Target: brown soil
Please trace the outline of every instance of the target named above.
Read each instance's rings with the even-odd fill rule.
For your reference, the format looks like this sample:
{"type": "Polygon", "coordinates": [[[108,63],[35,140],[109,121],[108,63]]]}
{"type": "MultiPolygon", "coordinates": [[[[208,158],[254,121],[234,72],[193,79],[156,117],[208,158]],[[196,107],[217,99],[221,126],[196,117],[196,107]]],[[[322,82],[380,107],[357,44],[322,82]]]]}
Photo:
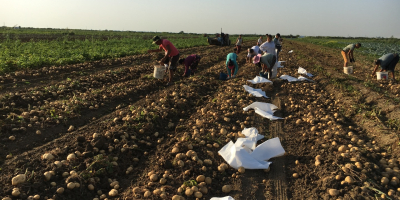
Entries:
{"type": "MultiPolygon", "coordinates": [[[[298,77],[297,69],[300,65],[316,76],[313,83],[290,83],[276,78],[273,84],[249,85],[265,90],[270,99],[251,97],[241,87],[256,75],[259,69],[252,64],[245,63],[246,51],[239,54],[239,73],[237,79],[218,81],[219,72],[225,72],[225,57],[233,47],[206,46],[181,50],[181,55],[200,54],[202,58],[198,74],[190,78],[177,77],[183,73],[181,68],[175,75],[175,84],[165,87],[165,80],[152,79],[154,61],[162,55],[140,55],[114,60],[106,60],[69,66],[61,66],[32,71],[12,73],[0,78],[4,82],[1,93],[0,128],[0,197],[10,196],[14,199],[22,199],[39,194],[41,199],[88,199],[101,198],[101,193],[110,199],[144,199],[144,191],[149,190],[152,194],[146,199],[161,199],[160,195],[153,194],[153,190],[163,188],[167,200],[177,193],[180,186],[202,174],[212,178],[212,183],[205,186],[208,190],[199,200],[230,195],[236,199],[373,199],[390,192],[393,200],[400,196],[395,181],[386,185],[381,184],[382,177],[399,178],[398,138],[399,122],[399,85],[391,82],[378,82],[367,77],[371,70],[367,63],[357,63],[354,75],[343,75],[341,55],[334,50],[288,40],[284,45],[280,60],[286,60],[285,68],[280,69],[278,76],[285,74],[298,77]],[[218,155],[218,150],[230,140],[235,141],[242,126],[257,128],[265,137],[261,142],[274,137],[279,137],[286,152],[285,156],[274,158],[269,172],[262,170],[248,170],[242,175],[232,168],[219,172],[217,167],[225,161],[218,155]],[[272,103],[280,107],[276,114],[286,120],[269,121],[252,112],[243,112],[242,108],[255,100],[272,103]],[[192,146],[199,160],[211,160],[212,164],[199,163],[191,158],[170,152],[177,146],[180,153],[186,154],[189,149],[188,145],[192,146]],[[148,180],[149,171],[163,177],[166,171],[170,174],[165,185],[148,180]],[[26,174],[29,179],[25,182],[15,186],[11,186],[11,179],[18,174],[26,174]],[[118,181],[118,195],[114,198],[109,196],[112,181],[118,181]],[[53,162],[65,160],[70,153],[76,153],[77,157],[57,167],[53,162]],[[222,193],[222,185],[232,185],[234,190],[227,194],[222,193]],[[55,156],[53,161],[42,160],[41,156],[47,152],[55,156]],[[81,183],[79,188],[67,189],[67,182],[81,183]],[[48,171],[55,171],[50,180],[46,181],[43,174],[48,171]],[[13,188],[19,188],[21,193],[17,198],[11,195],[13,188]],[[338,196],[329,196],[329,189],[338,189],[338,196]],[[339,152],[338,147],[346,144],[349,152],[339,152]],[[352,177],[354,183],[343,182],[346,176],[352,177]],[[319,166],[315,164],[317,154],[321,157],[319,166]],[[59,194],[55,191],[62,186],[65,193],[59,194]],[[228,134],[220,134],[220,128],[225,128],[228,134]],[[141,192],[133,193],[134,187],[139,187],[141,192]],[[94,185],[94,190],[87,189],[89,184],[94,185]],[[72,175],[71,170],[77,171],[77,176],[72,175]],[[183,161],[183,167],[179,167],[179,161],[183,161]],[[72,124],[75,129],[67,131],[72,124]],[[101,135],[93,139],[94,133],[101,135]],[[65,178],[63,172],[70,172],[65,178]],[[363,166],[357,169],[359,162],[363,166]],[[288,50],[295,50],[291,55],[288,50]],[[126,172],[130,166],[132,171],[126,172]]],[[[196,199],[192,196],[187,198],[184,192],[180,194],[187,199],[196,199]]],[[[248,48],[252,43],[246,42],[248,48]]]]}

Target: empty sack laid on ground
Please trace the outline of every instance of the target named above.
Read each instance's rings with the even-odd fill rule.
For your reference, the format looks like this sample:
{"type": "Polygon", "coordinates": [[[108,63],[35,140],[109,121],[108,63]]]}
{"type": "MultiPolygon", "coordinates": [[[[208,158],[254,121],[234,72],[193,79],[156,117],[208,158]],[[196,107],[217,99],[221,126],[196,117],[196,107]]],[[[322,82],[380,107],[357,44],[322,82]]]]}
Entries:
{"type": "Polygon", "coordinates": [[[243,109],[244,111],[248,111],[250,109],[254,109],[256,113],[260,115],[265,118],[272,120],[283,119],[279,117],[273,115],[276,110],[278,107],[274,105],[269,103],[259,102],[255,102],[244,108],[243,109]]]}
{"type": "Polygon", "coordinates": [[[218,152],[230,166],[236,169],[240,167],[244,167],[246,169],[268,169],[271,162],[268,162],[269,159],[275,157],[284,155],[285,151],[281,145],[279,138],[273,138],[264,142],[257,146],[256,145],[257,141],[263,138],[264,136],[258,134],[257,128],[251,127],[253,128],[244,129],[243,133],[247,138],[240,138],[234,143],[231,141],[219,150],[218,152]]]}
{"type": "Polygon", "coordinates": [[[284,62],[287,62],[285,61],[278,61],[278,65],[277,68],[284,68],[284,66],[280,65],[284,62]]]}
{"type": "Polygon", "coordinates": [[[288,80],[289,82],[293,82],[300,81],[300,80],[294,77],[287,75],[282,75],[281,74],[280,79],[288,80]]]}
{"type": "Polygon", "coordinates": [[[313,77],[313,75],[312,74],[307,72],[306,69],[305,69],[301,67],[299,67],[298,72],[300,74],[307,75],[309,77],[313,77]]]}
{"type": "Polygon", "coordinates": [[[256,76],[253,80],[248,80],[248,82],[251,82],[253,84],[265,83],[269,83],[272,84],[273,82],[265,78],[260,76],[256,76]]]}
{"type": "Polygon", "coordinates": [[[236,200],[234,198],[230,196],[225,196],[227,197],[213,197],[209,200],[236,200]]]}
{"type": "Polygon", "coordinates": [[[268,98],[270,97],[266,96],[266,95],[264,91],[261,90],[263,89],[256,89],[251,87],[247,85],[243,85],[244,89],[248,92],[254,96],[259,97],[263,97],[268,98]]]}

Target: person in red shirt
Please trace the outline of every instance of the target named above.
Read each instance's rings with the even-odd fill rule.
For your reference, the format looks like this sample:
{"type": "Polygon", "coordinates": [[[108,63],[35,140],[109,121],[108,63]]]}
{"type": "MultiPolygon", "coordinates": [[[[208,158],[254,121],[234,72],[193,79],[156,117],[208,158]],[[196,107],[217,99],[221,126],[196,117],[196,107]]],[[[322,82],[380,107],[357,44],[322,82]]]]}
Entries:
{"type": "Polygon", "coordinates": [[[193,54],[185,58],[183,58],[179,60],[179,64],[183,64],[185,67],[185,71],[183,75],[181,76],[186,76],[195,75],[193,74],[197,71],[197,67],[200,61],[201,57],[199,55],[193,54]],[[189,72],[189,67],[190,69],[190,75],[189,72]]]}
{"type": "Polygon", "coordinates": [[[177,67],[179,58],[179,52],[176,48],[169,40],[163,39],[162,39],[158,36],[154,36],[152,40],[153,40],[153,44],[155,44],[159,45],[159,49],[153,50],[148,50],[148,53],[157,52],[159,52],[163,50],[165,51],[165,55],[159,62],[160,65],[162,65],[170,63],[170,64],[167,69],[169,70],[169,82],[166,84],[169,85],[172,83],[173,74],[177,67]]]}

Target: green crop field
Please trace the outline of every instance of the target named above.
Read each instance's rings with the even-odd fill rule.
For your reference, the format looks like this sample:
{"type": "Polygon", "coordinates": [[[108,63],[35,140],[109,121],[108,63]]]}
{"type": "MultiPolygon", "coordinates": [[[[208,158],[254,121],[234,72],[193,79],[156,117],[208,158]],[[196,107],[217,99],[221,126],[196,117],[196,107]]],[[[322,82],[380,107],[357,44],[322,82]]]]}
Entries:
{"type": "MultiPolygon", "coordinates": [[[[172,33],[134,32],[130,31],[101,31],[79,30],[51,29],[36,29],[24,28],[18,29],[4,28],[0,28],[0,73],[10,72],[18,70],[31,69],[39,68],[45,66],[72,64],[103,59],[112,59],[132,55],[146,53],[148,49],[155,49],[158,47],[152,44],[151,38],[156,35],[169,39],[178,49],[191,47],[208,45],[206,37],[202,34],[172,33]]],[[[256,39],[258,37],[250,36],[244,36],[244,40],[256,39]]],[[[231,35],[232,42],[236,41],[237,35],[231,35]]],[[[210,34],[211,37],[215,35],[210,34]]]]}
{"type": "Polygon", "coordinates": [[[349,44],[358,42],[362,44],[362,48],[356,50],[371,58],[376,58],[381,56],[387,53],[400,53],[400,39],[390,38],[346,38],[324,37],[305,37],[303,38],[299,38],[295,40],[324,46],[326,47],[335,48],[339,50],[342,49],[349,44]]]}

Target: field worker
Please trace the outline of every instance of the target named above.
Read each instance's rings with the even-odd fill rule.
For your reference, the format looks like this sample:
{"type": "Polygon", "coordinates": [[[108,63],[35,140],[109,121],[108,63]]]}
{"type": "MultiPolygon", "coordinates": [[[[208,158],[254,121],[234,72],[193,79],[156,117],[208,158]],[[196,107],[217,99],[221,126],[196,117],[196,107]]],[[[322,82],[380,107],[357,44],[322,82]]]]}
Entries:
{"type": "MultiPolygon", "coordinates": [[[[235,78],[238,71],[237,56],[237,54],[236,53],[230,53],[227,55],[226,62],[226,66],[228,73],[228,79],[233,78],[235,78]],[[231,65],[235,66],[234,67],[233,69],[234,71],[233,73],[229,67],[231,65]]],[[[234,52],[235,52],[236,49],[234,49],[234,52]]],[[[232,69],[232,66],[231,67],[232,69]]]]}
{"type": "Polygon", "coordinates": [[[261,51],[266,52],[272,54],[276,56],[275,47],[275,45],[273,41],[272,40],[272,35],[267,35],[267,41],[262,44],[261,43],[260,49],[261,51]]]}
{"type": "Polygon", "coordinates": [[[277,60],[275,55],[270,53],[264,53],[264,54],[260,56],[260,54],[256,56],[253,58],[254,62],[255,63],[260,67],[262,67],[262,72],[260,73],[268,73],[268,77],[272,77],[272,69],[275,64],[277,60]]]}
{"type": "Polygon", "coordinates": [[[262,36],[260,36],[257,42],[257,46],[260,46],[262,43],[262,36]]]}
{"type": "Polygon", "coordinates": [[[185,67],[185,71],[183,75],[183,76],[187,76],[194,75],[195,72],[197,72],[197,67],[200,61],[201,57],[199,55],[193,54],[185,58],[183,58],[179,60],[179,64],[183,64],[185,67]],[[189,71],[189,67],[190,69],[190,74],[189,71]]]}
{"type": "Polygon", "coordinates": [[[360,42],[355,44],[351,44],[345,47],[341,52],[342,55],[344,60],[344,67],[347,67],[348,66],[348,62],[350,59],[350,62],[355,62],[353,54],[354,49],[356,48],[360,48],[361,46],[360,42]]]}
{"type": "Polygon", "coordinates": [[[279,60],[279,52],[281,51],[282,47],[280,40],[280,35],[278,32],[275,36],[275,38],[273,40],[275,45],[276,53],[277,60],[279,60]]]}
{"type": "Polygon", "coordinates": [[[169,64],[168,68],[169,72],[169,81],[167,84],[167,86],[171,84],[172,84],[172,82],[173,74],[177,67],[179,58],[179,52],[176,48],[169,40],[163,39],[162,39],[158,36],[154,36],[152,40],[153,40],[153,44],[155,44],[159,45],[159,49],[155,50],[148,50],[148,53],[157,52],[159,52],[163,50],[165,51],[165,55],[159,62],[160,65],[169,64]]]}
{"type": "Polygon", "coordinates": [[[374,61],[375,67],[372,74],[371,75],[372,77],[376,76],[376,72],[379,65],[381,68],[380,72],[385,71],[391,72],[393,80],[395,80],[395,76],[394,71],[396,65],[399,61],[399,55],[396,53],[389,53],[384,55],[377,60],[374,61]]]}
{"type": "Polygon", "coordinates": [[[253,57],[257,55],[258,54],[262,53],[259,48],[259,46],[254,46],[250,49],[248,49],[248,52],[246,60],[249,63],[251,63],[253,57]]]}
{"type": "Polygon", "coordinates": [[[228,76],[228,80],[229,78],[230,77],[234,77],[235,67],[234,62],[230,60],[229,60],[228,64],[228,68],[230,71],[228,75],[229,77],[228,76]]]}
{"type": "Polygon", "coordinates": [[[237,37],[236,45],[236,49],[237,49],[236,53],[239,54],[241,50],[241,47],[243,42],[242,35],[239,35],[238,39],[237,37]]]}

